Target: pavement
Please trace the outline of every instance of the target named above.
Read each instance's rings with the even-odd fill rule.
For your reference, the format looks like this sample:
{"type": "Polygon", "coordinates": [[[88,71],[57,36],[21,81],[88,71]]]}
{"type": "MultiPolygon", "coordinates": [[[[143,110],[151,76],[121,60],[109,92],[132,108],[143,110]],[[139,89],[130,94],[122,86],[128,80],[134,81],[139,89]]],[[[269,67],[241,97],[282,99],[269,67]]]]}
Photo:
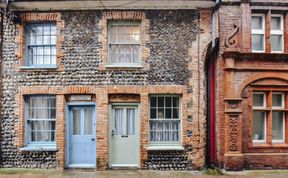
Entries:
{"type": "Polygon", "coordinates": [[[213,177],[220,178],[230,177],[237,178],[249,178],[247,177],[256,178],[288,178],[288,170],[269,170],[265,171],[261,170],[246,171],[232,172],[220,171],[220,174],[215,171],[206,171],[208,170],[200,171],[161,171],[129,170],[112,170],[106,171],[84,170],[67,170],[63,171],[59,170],[34,169],[11,168],[2,168],[0,171],[0,178],[63,178],[61,177],[68,178],[128,178],[187,178],[215,178],[213,177]]]}

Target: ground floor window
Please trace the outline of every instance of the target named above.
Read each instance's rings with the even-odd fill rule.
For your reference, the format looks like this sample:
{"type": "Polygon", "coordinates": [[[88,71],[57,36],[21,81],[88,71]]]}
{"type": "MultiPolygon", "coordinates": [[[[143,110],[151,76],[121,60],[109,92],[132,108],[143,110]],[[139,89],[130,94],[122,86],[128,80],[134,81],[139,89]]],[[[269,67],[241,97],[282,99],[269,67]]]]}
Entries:
{"type": "Polygon", "coordinates": [[[181,120],[180,97],[178,96],[162,95],[164,96],[151,96],[150,99],[150,106],[149,129],[149,138],[150,144],[179,144],[181,139],[181,120]]]}
{"type": "Polygon", "coordinates": [[[25,98],[26,102],[26,139],[27,145],[40,145],[55,144],[55,138],[56,116],[56,97],[53,95],[48,95],[42,96],[32,95],[34,96],[29,96],[25,98]]]}
{"type": "Polygon", "coordinates": [[[285,142],[285,124],[286,108],[286,104],[285,104],[287,96],[287,92],[271,91],[264,91],[258,92],[258,91],[253,93],[253,121],[252,119],[253,127],[253,143],[265,143],[269,142],[276,143],[281,143],[285,142]],[[270,133],[272,133],[272,137],[269,137],[270,133]]]}

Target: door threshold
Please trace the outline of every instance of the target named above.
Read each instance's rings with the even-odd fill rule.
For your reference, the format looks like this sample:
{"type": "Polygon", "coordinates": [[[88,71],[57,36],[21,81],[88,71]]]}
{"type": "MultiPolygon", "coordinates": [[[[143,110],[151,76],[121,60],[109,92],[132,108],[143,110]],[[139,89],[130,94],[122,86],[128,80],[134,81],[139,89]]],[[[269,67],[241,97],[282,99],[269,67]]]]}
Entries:
{"type": "Polygon", "coordinates": [[[69,163],[68,168],[76,168],[87,169],[85,168],[90,169],[94,168],[95,170],[96,166],[97,165],[91,164],[70,164],[69,163]]]}
{"type": "Polygon", "coordinates": [[[139,166],[136,164],[111,164],[110,167],[110,169],[139,169],[139,166]]]}

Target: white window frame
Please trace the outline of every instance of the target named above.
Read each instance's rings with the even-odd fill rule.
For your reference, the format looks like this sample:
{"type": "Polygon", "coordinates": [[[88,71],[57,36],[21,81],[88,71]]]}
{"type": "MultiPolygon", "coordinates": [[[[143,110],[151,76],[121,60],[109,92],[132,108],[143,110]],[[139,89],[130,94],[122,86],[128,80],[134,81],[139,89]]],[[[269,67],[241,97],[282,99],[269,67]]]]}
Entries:
{"type": "Polygon", "coordinates": [[[284,51],[284,26],[283,19],[283,15],[277,14],[271,14],[271,18],[274,17],[280,17],[281,25],[281,29],[279,30],[272,30],[272,26],[271,29],[270,34],[270,38],[271,40],[271,36],[274,35],[278,35],[280,36],[281,34],[281,40],[282,50],[280,51],[272,51],[272,43],[271,46],[271,53],[283,53],[284,51]]]}
{"type": "MultiPolygon", "coordinates": [[[[164,150],[166,149],[173,148],[179,146],[181,146],[182,142],[182,129],[183,131],[182,124],[182,99],[181,95],[171,95],[167,94],[169,95],[150,95],[149,98],[149,111],[148,128],[148,143],[149,147],[157,147],[156,150],[160,148],[164,150]],[[151,111],[151,98],[154,97],[169,97],[173,98],[174,97],[178,97],[179,101],[179,107],[178,105],[179,111],[179,130],[178,132],[179,136],[179,140],[174,142],[164,141],[150,141],[150,126],[151,114],[150,109],[151,111]]],[[[164,103],[164,109],[165,107],[165,101],[164,103]]],[[[182,150],[182,147],[179,149],[182,150]]],[[[158,108],[158,107],[159,106],[155,107],[158,108]]],[[[165,113],[165,108],[164,111],[165,113]]],[[[176,150],[178,149],[177,147],[176,150]]],[[[158,106],[158,103],[157,104],[158,106]]]]}
{"type": "MultiPolygon", "coordinates": [[[[263,112],[265,112],[264,119],[264,139],[260,140],[254,140],[253,138],[253,134],[252,137],[252,142],[255,143],[266,143],[266,136],[267,132],[266,134],[267,130],[266,132],[267,128],[266,129],[267,125],[267,120],[266,122],[267,118],[267,115],[265,111],[263,112]]],[[[253,121],[254,123],[254,119],[253,117],[253,121]]],[[[254,110],[253,111],[254,113],[254,110]]],[[[253,113],[252,114],[253,116],[253,113]]]]}
{"type": "MultiPolygon", "coordinates": [[[[265,143],[266,141],[266,134],[267,130],[266,132],[267,122],[267,115],[265,111],[267,106],[266,101],[266,93],[264,92],[253,92],[252,99],[253,111],[252,116],[255,110],[256,111],[263,111],[265,112],[264,119],[264,139],[260,140],[254,140],[253,138],[253,134],[252,137],[252,142],[255,143],[265,143]],[[253,105],[254,99],[254,94],[259,94],[263,95],[264,99],[263,97],[263,105],[262,107],[256,106],[253,105]]],[[[253,116],[253,120],[252,122],[254,121],[254,117],[253,116]]]]}
{"type": "MultiPolygon", "coordinates": [[[[281,140],[273,140],[273,131],[272,134],[272,143],[284,143],[285,141],[285,112],[283,111],[282,110],[283,114],[283,119],[282,117],[283,121],[283,127],[282,125],[283,129],[283,139],[281,140]]],[[[273,121],[272,122],[272,131],[273,129],[273,121]]],[[[273,118],[271,119],[273,120],[273,118]]]]}
{"type": "Polygon", "coordinates": [[[265,52],[266,48],[265,37],[265,14],[252,14],[251,19],[251,30],[252,28],[251,32],[252,30],[251,40],[252,42],[253,36],[254,35],[263,35],[263,50],[253,50],[253,41],[251,44],[252,52],[259,53],[265,52]],[[253,17],[261,17],[263,22],[262,25],[262,29],[253,29],[252,22],[253,17]]]}
{"type": "Polygon", "coordinates": [[[277,107],[279,106],[273,106],[273,102],[272,105],[272,110],[275,109],[285,109],[285,94],[282,92],[272,92],[272,102],[273,100],[273,94],[281,94],[281,98],[282,102],[281,100],[281,106],[277,107]]]}
{"type": "MultiPolygon", "coordinates": [[[[276,112],[278,108],[279,109],[285,109],[285,94],[282,92],[272,92],[272,102],[273,100],[273,94],[281,94],[281,100],[282,98],[281,106],[279,107],[276,106],[276,107],[272,105],[272,110],[271,112],[273,113],[274,108],[276,112]]],[[[283,111],[282,110],[283,114],[283,119],[282,117],[283,121],[283,139],[281,140],[273,140],[273,132],[272,135],[272,143],[284,143],[285,141],[285,112],[283,111]]],[[[273,121],[272,122],[272,131],[273,129],[273,121]]],[[[280,110],[279,112],[281,112],[280,110]]],[[[273,116],[272,119],[273,120],[273,116]]]]}
{"type": "Polygon", "coordinates": [[[259,94],[263,95],[264,99],[263,97],[263,106],[254,106],[252,102],[253,108],[253,110],[265,110],[267,106],[266,101],[266,93],[264,92],[253,92],[253,96],[252,100],[254,103],[254,94],[258,94],[261,95],[259,94]]]}
{"type": "Polygon", "coordinates": [[[137,68],[142,67],[142,62],[141,58],[142,58],[141,52],[141,48],[142,44],[141,45],[142,39],[141,22],[142,21],[124,21],[118,20],[120,21],[112,21],[108,23],[107,37],[108,43],[108,65],[107,63],[106,67],[118,67],[131,68],[135,67],[137,68]],[[110,40],[110,29],[112,25],[137,25],[135,24],[139,25],[139,43],[126,43],[117,41],[117,43],[112,43],[110,40]],[[139,45],[139,51],[138,62],[133,64],[134,63],[116,63],[116,64],[111,63],[111,52],[110,45],[114,45],[112,44],[117,45],[129,45],[127,44],[134,45],[139,45]]]}

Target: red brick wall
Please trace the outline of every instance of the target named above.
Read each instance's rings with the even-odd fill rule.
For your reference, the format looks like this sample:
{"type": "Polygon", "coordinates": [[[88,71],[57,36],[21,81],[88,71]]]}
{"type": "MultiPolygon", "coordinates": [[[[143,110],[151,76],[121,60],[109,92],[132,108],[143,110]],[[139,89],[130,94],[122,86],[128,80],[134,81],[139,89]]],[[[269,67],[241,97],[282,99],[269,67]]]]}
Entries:
{"type": "MultiPolygon", "coordinates": [[[[285,162],[288,151],[287,143],[275,145],[256,146],[252,144],[252,132],[251,95],[250,91],[252,84],[272,89],[276,86],[286,86],[288,81],[288,75],[287,54],[271,54],[271,48],[269,40],[270,28],[270,14],[272,9],[285,10],[280,6],[275,6],[278,4],[270,4],[266,6],[254,6],[246,2],[232,4],[226,3],[219,9],[220,37],[220,52],[217,61],[217,121],[217,159],[218,165],[230,170],[240,170],[244,168],[253,169],[267,169],[276,168],[280,169],[287,168],[288,166],[285,162]],[[251,53],[251,11],[266,13],[266,49],[265,53],[251,53]]],[[[285,47],[287,44],[287,36],[285,36],[285,47]]],[[[285,34],[287,34],[287,28],[285,28],[285,34]]]]}

